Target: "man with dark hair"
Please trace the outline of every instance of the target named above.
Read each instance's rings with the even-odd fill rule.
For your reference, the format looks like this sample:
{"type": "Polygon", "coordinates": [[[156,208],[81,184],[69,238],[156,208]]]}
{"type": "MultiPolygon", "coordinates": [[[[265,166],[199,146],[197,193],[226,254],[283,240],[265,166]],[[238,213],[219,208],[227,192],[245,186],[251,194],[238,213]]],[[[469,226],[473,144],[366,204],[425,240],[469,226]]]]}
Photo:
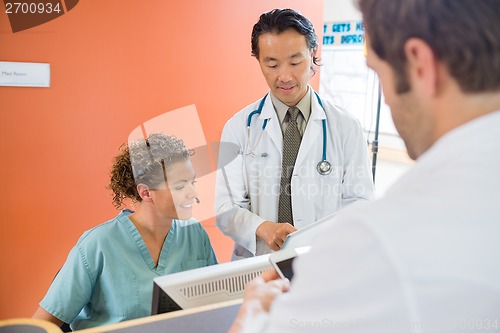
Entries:
{"type": "MultiPolygon", "coordinates": [[[[373,184],[367,152],[367,147],[360,124],[351,114],[321,98],[307,83],[319,62],[316,55],[318,43],[313,24],[305,17],[292,9],[276,9],[261,15],[259,21],[254,25],[251,38],[252,54],[258,61],[264,77],[270,89],[268,94],[240,111],[227,122],[222,133],[221,142],[230,142],[238,147],[238,156],[218,172],[215,208],[217,227],[235,241],[233,260],[263,254],[280,249],[288,234],[336,212],[354,201],[371,199],[373,194],[373,184]]],[[[221,151],[222,160],[226,160],[227,152],[221,151]]]]}
{"type": "Polygon", "coordinates": [[[500,172],[500,6],[497,0],[358,0],[365,26],[368,66],[378,73],[395,125],[404,141],[411,157],[417,160],[417,164],[378,200],[344,210],[333,219],[329,231],[317,239],[310,252],[302,255],[294,262],[294,280],[289,288],[287,281],[279,280],[275,271],[268,271],[248,285],[244,302],[232,331],[260,331],[275,332],[296,331],[403,332],[452,332],[480,330],[498,331],[500,324],[500,267],[498,263],[500,224],[500,172]]]}

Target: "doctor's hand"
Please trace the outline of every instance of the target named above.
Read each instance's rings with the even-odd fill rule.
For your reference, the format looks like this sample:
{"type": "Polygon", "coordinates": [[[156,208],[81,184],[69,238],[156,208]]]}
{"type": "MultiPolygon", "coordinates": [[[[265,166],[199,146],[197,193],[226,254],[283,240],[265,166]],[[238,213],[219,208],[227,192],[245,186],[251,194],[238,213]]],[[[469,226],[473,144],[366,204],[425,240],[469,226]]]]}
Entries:
{"type": "Polygon", "coordinates": [[[257,238],[264,240],[270,249],[276,251],[280,249],[286,239],[287,235],[297,230],[291,224],[287,223],[276,223],[268,221],[265,221],[260,224],[256,230],[256,234],[257,238]]]}
{"type": "Polygon", "coordinates": [[[239,311],[236,319],[229,332],[232,333],[241,332],[245,327],[257,324],[255,321],[260,314],[269,312],[271,305],[277,296],[289,290],[289,283],[288,279],[281,279],[275,269],[272,269],[265,272],[261,275],[248,283],[245,288],[244,299],[239,311]]]}

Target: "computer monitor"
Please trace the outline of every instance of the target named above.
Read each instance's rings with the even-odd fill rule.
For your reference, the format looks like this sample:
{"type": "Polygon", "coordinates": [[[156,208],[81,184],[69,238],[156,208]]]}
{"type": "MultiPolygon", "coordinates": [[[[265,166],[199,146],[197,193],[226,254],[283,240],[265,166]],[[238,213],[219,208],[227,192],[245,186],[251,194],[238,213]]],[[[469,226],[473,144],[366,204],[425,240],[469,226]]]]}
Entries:
{"type": "Polygon", "coordinates": [[[265,271],[272,268],[269,259],[269,254],[226,263],[165,275],[154,279],[152,307],[152,315],[202,306],[236,299],[243,298],[244,289],[247,283],[265,271]]]}

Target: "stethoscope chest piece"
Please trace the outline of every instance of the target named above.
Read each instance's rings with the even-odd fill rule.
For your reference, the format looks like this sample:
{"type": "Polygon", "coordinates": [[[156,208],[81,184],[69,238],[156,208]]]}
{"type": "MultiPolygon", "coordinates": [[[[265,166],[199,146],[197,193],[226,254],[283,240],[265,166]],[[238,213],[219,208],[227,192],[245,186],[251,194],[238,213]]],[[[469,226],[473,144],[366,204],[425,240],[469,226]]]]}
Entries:
{"type": "Polygon", "coordinates": [[[322,175],[326,175],[330,174],[332,169],[331,165],[328,161],[324,160],[321,160],[317,165],[317,169],[318,173],[322,175]]]}

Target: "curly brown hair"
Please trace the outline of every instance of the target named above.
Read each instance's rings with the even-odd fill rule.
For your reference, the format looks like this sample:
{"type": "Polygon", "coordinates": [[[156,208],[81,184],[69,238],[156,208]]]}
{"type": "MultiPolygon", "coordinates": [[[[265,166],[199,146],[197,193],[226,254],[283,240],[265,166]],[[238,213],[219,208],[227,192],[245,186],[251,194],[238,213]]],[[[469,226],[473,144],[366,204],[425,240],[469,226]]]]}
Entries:
{"type": "Polygon", "coordinates": [[[123,200],[129,197],[132,201],[137,202],[142,200],[137,191],[137,184],[144,184],[153,189],[157,188],[166,182],[165,170],[175,162],[186,160],[193,154],[193,150],[188,150],[181,139],[161,133],[151,133],[147,139],[140,139],[120,146],[121,153],[114,158],[112,167],[110,173],[110,184],[106,187],[113,191],[113,205],[119,210],[123,205],[123,200]]]}

